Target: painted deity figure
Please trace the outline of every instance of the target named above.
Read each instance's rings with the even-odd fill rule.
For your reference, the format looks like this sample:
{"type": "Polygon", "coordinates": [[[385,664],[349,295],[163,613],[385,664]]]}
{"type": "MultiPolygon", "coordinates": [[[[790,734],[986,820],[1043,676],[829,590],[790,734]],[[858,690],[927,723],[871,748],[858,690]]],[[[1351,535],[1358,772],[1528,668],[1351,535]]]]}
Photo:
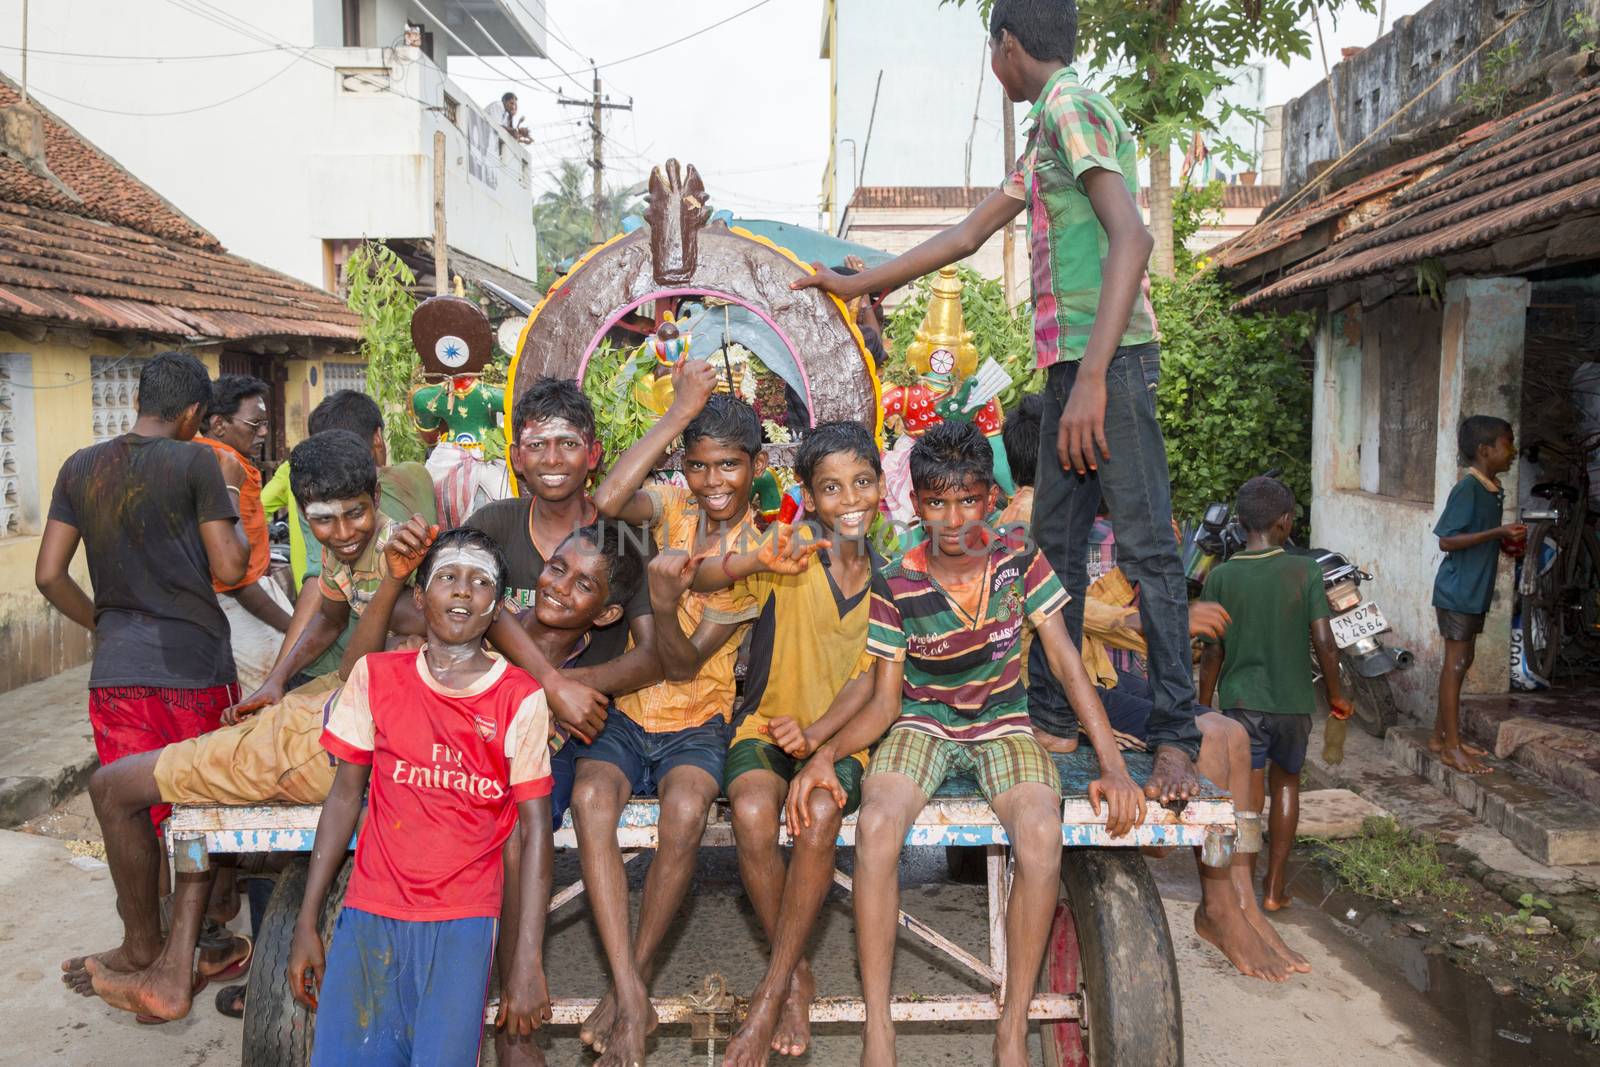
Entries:
{"type": "Polygon", "coordinates": [[[436,440],[425,465],[434,479],[441,523],[453,528],[484,503],[510,495],[509,482],[504,459],[486,460],[483,443],[504,407],[504,390],[481,382],[479,375],[492,353],[493,332],[481,309],[468,300],[453,296],[433,296],[418,306],[412,317],[412,341],[423,362],[426,382],[411,392],[411,413],[418,431],[436,440]]]}

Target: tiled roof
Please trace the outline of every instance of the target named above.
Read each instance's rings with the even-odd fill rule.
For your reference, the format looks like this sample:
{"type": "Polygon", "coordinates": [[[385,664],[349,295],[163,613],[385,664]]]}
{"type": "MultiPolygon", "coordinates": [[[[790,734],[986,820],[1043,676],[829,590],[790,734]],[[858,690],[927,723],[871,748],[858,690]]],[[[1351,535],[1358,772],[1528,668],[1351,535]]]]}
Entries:
{"type": "Polygon", "coordinates": [[[1581,216],[1600,214],[1600,78],[1590,78],[1572,90],[1466,132],[1446,146],[1366,176],[1345,187],[1257,225],[1212,254],[1215,263],[1226,272],[1291,244],[1329,223],[1332,237],[1325,247],[1292,266],[1272,284],[1248,295],[1239,306],[1250,306],[1378,273],[1389,269],[1492,244],[1501,239],[1551,228],[1560,222],[1594,226],[1600,221],[1580,222],[1581,216]]]}
{"type": "MultiPolygon", "coordinates": [[[[859,186],[854,192],[848,206],[859,209],[972,209],[995,190],[995,186],[859,186]]],[[[1225,187],[1224,208],[1265,208],[1278,199],[1279,186],[1230,184],[1225,187]]],[[[1141,207],[1148,207],[1149,188],[1140,189],[1139,202],[1141,207]]]]}
{"type": "MultiPolygon", "coordinates": [[[[225,251],[217,239],[107,157],[59,119],[30,101],[44,118],[47,167],[83,200],[79,203],[11,157],[0,155],[0,316],[43,320],[94,329],[129,330],[175,338],[233,340],[266,337],[304,337],[351,342],[359,337],[359,320],[333,295],[225,251]]],[[[0,76],[0,108],[21,100],[14,84],[0,76]]]]}

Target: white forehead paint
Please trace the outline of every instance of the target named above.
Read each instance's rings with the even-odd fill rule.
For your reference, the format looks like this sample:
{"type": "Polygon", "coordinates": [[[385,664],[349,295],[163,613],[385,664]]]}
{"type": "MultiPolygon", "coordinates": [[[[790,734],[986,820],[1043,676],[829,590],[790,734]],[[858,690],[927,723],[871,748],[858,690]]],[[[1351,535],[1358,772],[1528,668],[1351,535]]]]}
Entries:
{"type": "MultiPolygon", "coordinates": [[[[470,545],[457,545],[441,550],[430,571],[428,585],[432,584],[434,578],[446,567],[459,565],[482,573],[494,581],[498,581],[498,568],[493,556],[484,549],[470,545]]],[[[489,611],[493,611],[495,605],[491,603],[489,611]]]]}
{"type": "Polygon", "coordinates": [[[584,435],[578,427],[567,419],[557,417],[538,421],[524,429],[518,437],[518,443],[525,447],[542,440],[557,440],[567,437],[577,437],[581,439],[584,435]]]}
{"type": "Polygon", "coordinates": [[[332,521],[360,503],[357,499],[345,500],[321,501],[309,504],[303,509],[308,520],[321,521],[332,521]]]}

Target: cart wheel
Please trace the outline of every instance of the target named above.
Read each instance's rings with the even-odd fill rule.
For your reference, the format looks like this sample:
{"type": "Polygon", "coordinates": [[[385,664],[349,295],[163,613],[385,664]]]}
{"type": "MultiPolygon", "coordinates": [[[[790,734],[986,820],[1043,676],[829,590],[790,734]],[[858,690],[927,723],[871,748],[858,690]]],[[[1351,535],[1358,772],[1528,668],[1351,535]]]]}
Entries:
{"type": "MultiPolygon", "coordinates": [[[[315,1016],[292,999],[287,972],[295,924],[306,887],[309,860],[297,858],[280,872],[255,939],[255,953],[244,1007],[242,1067],[306,1067],[310,1061],[315,1016]]],[[[352,864],[346,860],[329,891],[318,924],[325,943],[329,939],[343,900],[352,864]]]]}
{"type": "MultiPolygon", "coordinates": [[[[1070,910],[1064,902],[1058,904],[1047,949],[1045,987],[1050,993],[1081,994],[1081,973],[1077,933],[1070,910]]],[[[1057,1020],[1041,1023],[1041,1043],[1045,1067],[1089,1067],[1081,1022],[1070,1020],[1057,1020]]]]}
{"type": "Polygon", "coordinates": [[[1042,1036],[1046,1063],[1070,1067],[1115,1067],[1126,1063],[1149,1067],[1181,1067],[1183,1060],[1182,1020],[1175,955],[1159,893],[1144,858],[1133,849],[1066,849],[1062,867],[1066,906],[1059,908],[1048,951],[1047,974],[1052,992],[1081,992],[1084,1016],[1080,1023],[1046,1023],[1042,1036]]]}

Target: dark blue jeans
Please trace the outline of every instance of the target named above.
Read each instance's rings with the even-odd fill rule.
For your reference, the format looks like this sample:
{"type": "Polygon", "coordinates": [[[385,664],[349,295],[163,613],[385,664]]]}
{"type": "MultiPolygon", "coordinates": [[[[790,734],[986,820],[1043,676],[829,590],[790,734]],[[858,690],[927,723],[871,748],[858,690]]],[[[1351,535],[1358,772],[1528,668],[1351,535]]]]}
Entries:
{"type": "MultiPolygon", "coordinates": [[[[1089,536],[1102,494],[1106,500],[1116,539],[1117,562],[1129,580],[1140,588],[1139,609],[1147,645],[1152,707],[1148,735],[1150,748],[1171,744],[1195,758],[1200,746],[1188,624],[1187,590],[1171,518],[1170,482],[1163,438],[1155,414],[1155,391],[1159,376],[1158,343],[1119,348],[1106,369],[1105,436],[1112,458],[1101,460],[1098,471],[1081,477],[1061,467],[1056,448],[1058,424],[1080,368],[1077,361],[1059,363],[1049,368],[1042,415],[1032,535],[1072,598],[1063,613],[1074,645],[1081,647],[1089,536]]],[[[1034,642],[1030,659],[1029,708],[1041,727],[1057,736],[1073,736],[1078,723],[1044,656],[1042,644],[1034,642]]]]}

